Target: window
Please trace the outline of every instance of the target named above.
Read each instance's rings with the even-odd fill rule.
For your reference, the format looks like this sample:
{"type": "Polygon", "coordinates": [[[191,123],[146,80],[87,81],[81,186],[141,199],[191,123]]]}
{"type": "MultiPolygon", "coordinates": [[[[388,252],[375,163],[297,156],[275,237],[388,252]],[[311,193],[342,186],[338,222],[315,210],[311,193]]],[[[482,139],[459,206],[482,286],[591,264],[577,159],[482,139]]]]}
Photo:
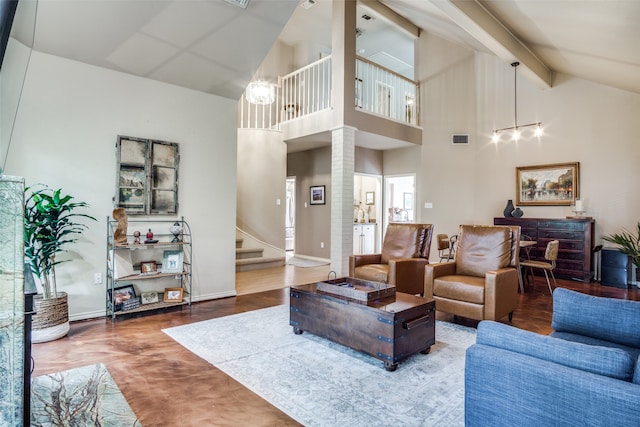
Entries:
{"type": "Polygon", "coordinates": [[[177,213],[177,191],[179,152],[177,143],[123,136],[118,136],[117,147],[118,171],[118,177],[116,197],[118,207],[125,208],[128,214],[172,214],[177,213]]]}

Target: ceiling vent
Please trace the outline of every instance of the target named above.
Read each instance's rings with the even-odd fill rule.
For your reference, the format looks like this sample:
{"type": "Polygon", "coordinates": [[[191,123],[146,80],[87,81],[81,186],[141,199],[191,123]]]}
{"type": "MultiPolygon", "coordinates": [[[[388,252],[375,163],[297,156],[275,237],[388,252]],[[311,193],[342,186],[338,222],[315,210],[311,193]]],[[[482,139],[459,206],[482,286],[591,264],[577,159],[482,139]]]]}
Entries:
{"type": "Polygon", "coordinates": [[[374,19],[376,19],[371,16],[366,14],[364,14],[360,17],[363,19],[367,21],[369,21],[374,19]]]}
{"type": "Polygon", "coordinates": [[[305,0],[300,6],[303,8],[308,10],[309,9],[317,3],[317,0],[305,0]]]}
{"type": "Polygon", "coordinates": [[[469,144],[469,135],[467,134],[453,134],[452,137],[452,144],[455,145],[465,145],[469,144]]]}
{"type": "Polygon", "coordinates": [[[238,7],[245,9],[248,5],[250,0],[225,0],[226,2],[238,7]]]}
{"type": "Polygon", "coordinates": [[[357,38],[364,34],[365,30],[361,28],[357,27],[356,30],[356,38],[357,38]]]}

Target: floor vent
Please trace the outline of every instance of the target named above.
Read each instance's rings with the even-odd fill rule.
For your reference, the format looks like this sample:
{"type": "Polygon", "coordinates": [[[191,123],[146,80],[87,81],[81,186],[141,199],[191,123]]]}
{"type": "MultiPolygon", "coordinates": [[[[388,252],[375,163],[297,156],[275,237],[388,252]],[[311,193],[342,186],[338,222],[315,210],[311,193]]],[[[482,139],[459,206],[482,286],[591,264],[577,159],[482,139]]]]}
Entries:
{"type": "Polygon", "coordinates": [[[469,144],[469,135],[467,134],[453,134],[452,137],[452,144],[455,145],[464,145],[469,144]]]}

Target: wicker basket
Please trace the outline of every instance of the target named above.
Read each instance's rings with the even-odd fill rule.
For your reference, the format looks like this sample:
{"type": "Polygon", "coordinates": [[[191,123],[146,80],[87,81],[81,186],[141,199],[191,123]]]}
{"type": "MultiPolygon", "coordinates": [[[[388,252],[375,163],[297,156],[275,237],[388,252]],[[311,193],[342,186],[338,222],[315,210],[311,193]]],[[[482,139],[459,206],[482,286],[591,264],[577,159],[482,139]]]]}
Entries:
{"type": "Polygon", "coordinates": [[[58,297],[47,299],[43,299],[42,295],[36,295],[34,298],[35,312],[32,322],[32,342],[37,343],[51,341],[66,336],[69,330],[68,307],[68,296],[65,292],[60,292],[58,297]]]}

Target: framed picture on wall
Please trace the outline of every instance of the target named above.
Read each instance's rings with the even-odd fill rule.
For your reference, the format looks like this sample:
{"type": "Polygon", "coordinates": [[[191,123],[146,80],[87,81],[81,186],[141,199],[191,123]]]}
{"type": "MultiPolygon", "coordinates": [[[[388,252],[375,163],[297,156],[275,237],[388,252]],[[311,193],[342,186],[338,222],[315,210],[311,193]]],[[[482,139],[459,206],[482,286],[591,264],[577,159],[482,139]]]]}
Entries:
{"type": "Polygon", "coordinates": [[[404,193],[403,194],[403,209],[406,211],[413,210],[413,193],[411,192],[406,192],[404,193]]]}
{"type": "Polygon", "coordinates": [[[516,204],[522,206],[569,206],[574,204],[576,199],[579,198],[579,162],[565,163],[543,165],[516,167],[516,204]]]}
{"type": "Polygon", "coordinates": [[[366,192],[365,195],[365,201],[366,205],[374,205],[375,203],[375,193],[373,192],[366,192]]]}
{"type": "Polygon", "coordinates": [[[310,189],[310,205],[322,205],[326,204],[325,195],[325,186],[323,185],[321,186],[311,186],[310,189]]]}

